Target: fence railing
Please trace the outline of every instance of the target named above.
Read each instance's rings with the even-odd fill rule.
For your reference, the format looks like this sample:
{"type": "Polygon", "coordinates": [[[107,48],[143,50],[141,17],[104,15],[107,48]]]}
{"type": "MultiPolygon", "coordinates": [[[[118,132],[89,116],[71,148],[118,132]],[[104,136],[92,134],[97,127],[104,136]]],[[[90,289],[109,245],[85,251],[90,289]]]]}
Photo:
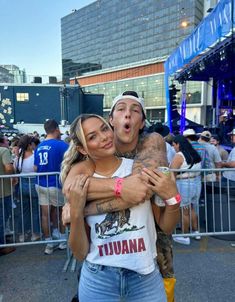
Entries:
{"type": "Polygon", "coordinates": [[[59,243],[67,241],[66,236],[60,237],[61,223],[61,212],[62,208],[61,195],[59,184],[59,173],[36,173],[22,174],[6,175],[0,175],[0,247],[19,245],[26,245],[48,243],[59,243]],[[43,233],[43,228],[48,227],[47,241],[46,242],[43,233]],[[53,214],[52,216],[51,206],[44,199],[48,200],[53,199],[53,214]],[[44,191],[41,191],[42,187],[37,185],[43,180],[46,187],[44,191]],[[55,187],[54,191],[51,191],[50,185],[56,186],[55,187]],[[43,201],[43,210],[40,204],[39,199],[43,201]],[[52,233],[54,228],[57,232],[52,233]]]}
{"type": "Polygon", "coordinates": [[[222,169],[204,169],[189,171],[191,170],[173,170],[177,176],[176,182],[179,190],[182,189],[181,218],[180,224],[176,229],[173,236],[187,236],[191,237],[206,236],[224,236],[220,238],[235,240],[235,168],[228,169],[224,168],[222,169]],[[188,206],[184,207],[184,198],[187,199],[187,197],[192,200],[188,206]],[[186,221],[186,230],[182,233],[184,218],[186,221]],[[224,174],[231,173],[229,177],[234,179],[234,181],[224,177],[224,174]],[[188,215],[188,221],[184,217],[188,215]],[[197,229],[198,233],[193,232],[197,229]]]}
{"type": "MultiPolygon", "coordinates": [[[[52,243],[59,243],[66,242],[68,236],[59,236],[61,233],[61,198],[59,191],[51,192],[50,185],[52,176],[59,188],[59,173],[35,173],[30,174],[0,175],[0,247],[11,246],[52,243]],[[45,200],[54,193],[54,212],[52,217],[51,208],[44,200],[42,207],[38,197],[40,193],[40,186],[38,189],[37,184],[42,177],[46,178],[46,188],[43,194],[45,200]],[[48,226],[49,234],[46,242],[44,232],[45,224],[48,226]],[[48,209],[46,219],[42,212],[48,209]],[[55,235],[53,229],[60,230],[55,235]]],[[[183,190],[182,199],[189,199],[186,204],[181,203],[181,219],[173,235],[178,237],[221,236],[235,239],[235,182],[223,178],[223,172],[227,171],[235,173],[235,169],[216,169],[212,170],[204,169],[191,171],[187,170],[171,170],[177,172],[177,186],[183,190]]]]}

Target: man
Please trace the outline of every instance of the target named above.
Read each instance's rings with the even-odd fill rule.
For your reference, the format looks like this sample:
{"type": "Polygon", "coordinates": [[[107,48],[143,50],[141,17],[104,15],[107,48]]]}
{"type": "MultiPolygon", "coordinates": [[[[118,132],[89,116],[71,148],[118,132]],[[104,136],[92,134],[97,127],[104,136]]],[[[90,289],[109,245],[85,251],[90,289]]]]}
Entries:
{"type": "MultiPolygon", "coordinates": [[[[231,136],[231,141],[234,146],[230,153],[226,162],[222,162],[222,167],[225,168],[235,168],[235,129],[233,129],[231,133],[229,133],[231,136]]],[[[227,182],[229,182],[230,187],[231,187],[235,188],[235,170],[233,171],[227,171],[223,172],[222,182],[224,186],[227,186],[227,182]]]]}
{"type": "Polygon", "coordinates": [[[232,131],[233,127],[233,119],[229,116],[228,112],[225,111],[219,118],[218,133],[219,138],[220,136],[221,143],[227,144],[225,143],[230,143],[230,141],[228,139],[228,133],[230,133],[232,131]]]}
{"type": "Polygon", "coordinates": [[[221,157],[222,162],[223,161],[227,161],[228,157],[228,152],[220,145],[220,141],[221,141],[218,135],[214,134],[213,133],[210,141],[210,143],[213,145],[217,148],[221,157]]]}
{"type": "MultiPolygon", "coordinates": [[[[1,178],[0,181],[0,244],[5,244],[5,226],[8,219],[12,211],[12,200],[11,196],[12,190],[12,186],[11,179],[9,178],[1,178]]],[[[12,160],[11,154],[8,148],[4,147],[0,147],[0,175],[3,175],[14,174],[14,170],[12,160]]],[[[5,255],[15,251],[15,247],[3,247],[5,248],[0,248],[0,255],[5,255]]],[[[4,141],[4,137],[1,137],[0,139],[4,141]]]]}
{"type": "MultiPolygon", "coordinates": [[[[221,168],[221,163],[222,161],[219,153],[216,147],[209,143],[212,136],[210,132],[208,131],[203,131],[200,136],[199,143],[203,144],[205,147],[208,153],[210,162],[210,168],[213,169],[217,168],[221,168]]],[[[216,173],[208,173],[204,179],[205,180],[208,182],[215,182],[216,180],[216,173]]]]}
{"type": "Polygon", "coordinates": [[[0,138],[0,147],[10,148],[9,147],[9,142],[7,137],[3,135],[1,135],[0,138]]]}
{"type": "MultiPolygon", "coordinates": [[[[144,166],[153,169],[159,166],[167,166],[166,151],[165,143],[163,139],[160,135],[155,133],[151,134],[146,138],[140,134],[144,126],[145,121],[145,117],[143,99],[139,98],[136,92],[131,91],[127,91],[113,100],[110,116],[110,123],[114,131],[114,140],[117,151],[117,155],[134,159],[133,175],[124,179],[120,195],[121,199],[115,197],[114,187],[115,183],[115,179],[99,179],[91,178],[88,190],[88,200],[95,200],[100,199],[100,201],[93,202],[88,204],[85,210],[85,215],[93,215],[93,214],[117,211],[131,207],[146,199],[148,192],[148,187],[144,178],[140,173],[144,166]]],[[[157,242],[159,264],[161,272],[164,278],[170,278],[169,281],[171,289],[171,294],[173,297],[174,282],[175,282],[173,269],[172,256],[171,236],[167,236],[161,231],[158,235],[158,244],[157,242]]],[[[177,190],[175,180],[158,171],[158,182],[155,186],[156,191],[163,200],[167,200],[177,195],[177,190]]],[[[171,233],[179,219],[179,207],[173,209],[167,206],[161,209],[154,207],[155,216],[159,216],[159,211],[163,211],[164,213],[159,224],[163,224],[165,220],[170,221],[171,226],[167,232],[171,233]]],[[[88,174],[88,163],[83,162],[73,166],[66,180],[67,184],[63,188],[65,195],[69,190],[69,178],[72,180],[75,174],[88,174]]],[[[92,175],[94,171],[92,168],[90,174],[92,175]]]]}
{"type": "MultiPolygon", "coordinates": [[[[64,204],[64,199],[58,177],[57,175],[52,175],[39,176],[36,188],[38,194],[39,202],[41,209],[42,228],[46,241],[52,240],[52,237],[56,239],[62,238],[66,238],[64,228],[61,223],[61,211],[64,204]],[[51,235],[51,227],[50,223],[51,221],[53,230],[51,235]],[[62,233],[61,235],[58,229],[58,225],[62,233]],[[58,222],[57,215],[59,219],[58,222]]],[[[35,152],[34,159],[35,171],[41,173],[56,172],[60,172],[60,167],[64,154],[68,147],[66,143],[60,140],[60,131],[58,123],[54,120],[47,120],[44,125],[44,128],[47,135],[45,140],[39,144],[35,152]]],[[[48,243],[45,249],[45,254],[52,254],[54,249],[58,247],[58,244],[48,243]]],[[[59,249],[63,249],[67,246],[63,242],[59,244],[59,249]]]]}
{"type": "Polygon", "coordinates": [[[202,167],[202,169],[207,169],[211,168],[210,163],[209,155],[206,146],[203,144],[198,142],[198,137],[194,129],[187,129],[183,132],[183,136],[187,138],[190,143],[191,143],[193,147],[199,154],[201,158],[202,162],[201,161],[202,167]]]}

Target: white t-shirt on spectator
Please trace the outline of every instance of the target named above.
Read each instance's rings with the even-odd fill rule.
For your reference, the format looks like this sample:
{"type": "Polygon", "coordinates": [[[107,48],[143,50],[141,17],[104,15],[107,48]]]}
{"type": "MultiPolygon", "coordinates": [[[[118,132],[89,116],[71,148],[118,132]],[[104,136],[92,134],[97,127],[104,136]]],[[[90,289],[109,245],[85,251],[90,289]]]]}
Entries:
{"type": "MultiPolygon", "coordinates": [[[[224,173],[223,171],[223,176],[228,179],[234,181],[235,181],[235,171],[225,171],[224,173]]],[[[235,146],[231,151],[228,158],[227,162],[235,161],[235,146]]]]}

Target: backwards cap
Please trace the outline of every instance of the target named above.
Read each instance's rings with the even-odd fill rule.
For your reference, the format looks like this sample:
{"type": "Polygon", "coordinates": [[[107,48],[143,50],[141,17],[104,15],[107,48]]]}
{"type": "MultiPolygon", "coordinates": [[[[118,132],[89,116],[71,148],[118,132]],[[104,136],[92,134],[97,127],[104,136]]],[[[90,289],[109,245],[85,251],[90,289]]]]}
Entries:
{"type": "Polygon", "coordinates": [[[113,99],[112,105],[110,111],[110,115],[111,115],[113,111],[116,104],[121,100],[125,99],[129,99],[133,100],[137,102],[141,105],[144,117],[145,119],[146,117],[146,115],[144,103],[144,99],[138,96],[138,94],[134,91],[126,91],[124,92],[113,99]]]}
{"type": "Polygon", "coordinates": [[[207,131],[203,131],[200,135],[200,136],[205,138],[210,139],[212,136],[211,132],[207,131]]]}

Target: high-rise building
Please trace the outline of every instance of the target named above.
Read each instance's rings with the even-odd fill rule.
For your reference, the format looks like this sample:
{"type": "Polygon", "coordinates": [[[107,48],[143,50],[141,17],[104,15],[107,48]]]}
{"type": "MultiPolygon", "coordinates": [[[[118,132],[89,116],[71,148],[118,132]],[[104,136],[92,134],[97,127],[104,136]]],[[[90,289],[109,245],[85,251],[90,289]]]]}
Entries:
{"type": "MultiPolygon", "coordinates": [[[[126,90],[136,90],[145,100],[148,119],[165,121],[164,61],[184,38],[188,36],[203,18],[204,0],[127,0],[98,0],[83,8],[76,10],[61,19],[62,56],[63,79],[69,82],[78,81],[85,91],[104,94],[104,111],[110,108],[112,98],[126,90]]],[[[195,121],[197,108],[201,106],[201,83],[190,83],[188,90],[188,101],[191,105],[195,121]]]]}
{"type": "Polygon", "coordinates": [[[13,83],[14,81],[14,75],[9,72],[10,71],[0,65],[0,83],[13,83]]]}
{"type": "Polygon", "coordinates": [[[13,81],[11,83],[19,84],[24,83],[26,83],[26,73],[24,69],[22,70],[20,70],[20,68],[18,66],[10,64],[1,64],[0,66],[9,71],[9,73],[13,75],[13,81]]]}

